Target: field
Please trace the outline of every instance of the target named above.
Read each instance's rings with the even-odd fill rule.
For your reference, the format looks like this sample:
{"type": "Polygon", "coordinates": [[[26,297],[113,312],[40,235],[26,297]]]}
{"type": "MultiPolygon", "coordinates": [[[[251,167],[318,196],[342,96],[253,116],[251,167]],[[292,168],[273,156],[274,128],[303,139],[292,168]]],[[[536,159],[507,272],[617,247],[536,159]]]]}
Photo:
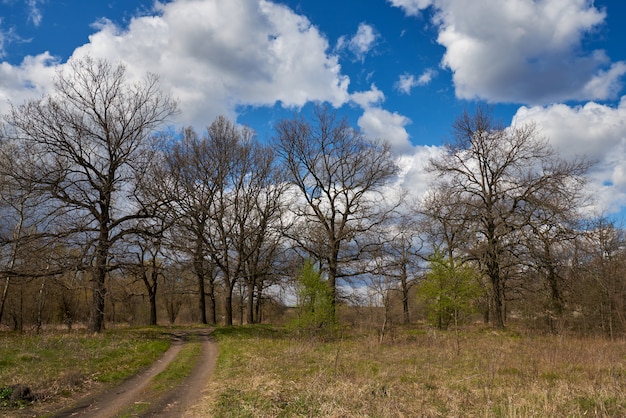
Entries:
{"type": "MultiPolygon", "coordinates": [[[[219,347],[218,364],[205,389],[205,397],[189,411],[189,416],[208,417],[527,417],[626,416],[626,340],[539,335],[485,328],[464,329],[460,333],[432,331],[423,327],[397,328],[381,342],[376,333],[344,331],[333,338],[298,338],[283,328],[267,326],[219,328],[213,333],[219,347]]],[[[113,330],[97,336],[82,333],[31,335],[0,333],[0,388],[19,383],[27,385],[42,398],[35,403],[67,402],[98,385],[115,384],[157,358],[169,345],[164,328],[113,330]]],[[[21,407],[0,402],[0,414],[21,407]]],[[[27,411],[33,406],[21,405],[27,411]]]]}
{"type": "Polygon", "coordinates": [[[334,341],[302,340],[286,337],[282,331],[271,328],[236,328],[217,332],[220,350],[216,373],[209,384],[208,396],[195,409],[195,416],[247,417],[519,417],[626,416],[626,342],[600,339],[526,335],[483,329],[467,331],[460,334],[410,330],[398,331],[394,338],[380,343],[377,335],[355,335],[348,333],[334,341]]]}

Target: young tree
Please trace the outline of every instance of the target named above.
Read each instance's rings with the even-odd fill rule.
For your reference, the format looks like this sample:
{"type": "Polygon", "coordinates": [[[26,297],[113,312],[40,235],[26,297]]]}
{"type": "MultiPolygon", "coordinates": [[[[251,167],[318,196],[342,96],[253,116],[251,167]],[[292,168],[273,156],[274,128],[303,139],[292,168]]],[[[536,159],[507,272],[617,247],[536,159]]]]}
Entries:
{"type": "Polygon", "coordinates": [[[313,335],[322,331],[332,331],[335,321],[333,296],[331,290],[322,276],[319,270],[311,260],[306,260],[296,281],[298,310],[298,316],[295,321],[295,325],[299,331],[303,331],[309,335],[313,335]]]}
{"type": "Polygon", "coordinates": [[[460,218],[473,234],[476,243],[468,254],[478,262],[481,270],[490,283],[492,318],[496,327],[505,327],[505,307],[508,273],[514,264],[520,261],[517,256],[521,230],[529,225],[540,226],[545,218],[536,214],[546,212],[559,213],[574,207],[579,207],[582,188],[589,163],[582,158],[569,161],[559,158],[533,125],[504,129],[494,123],[489,112],[479,107],[473,116],[465,112],[454,124],[454,143],[448,145],[446,154],[430,160],[430,170],[436,175],[435,190],[446,190],[455,209],[449,212],[460,218]]]}
{"type": "Polygon", "coordinates": [[[434,255],[430,257],[429,264],[430,269],[425,278],[418,286],[418,294],[426,304],[429,319],[440,329],[447,329],[451,321],[457,326],[461,315],[471,313],[475,300],[482,292],[476,271],[467,265],[457,264],[454,259],[447,258],[439,251],[435,251],[434,255]]]}
{"type": "Polygon", "coordinates": [[[623,334],[626,330],[626,280],[624,279],[626,270],[626,233],[614,220],[602,216],[591,221],[584,233],[580,238],[575,267],[575,277],[572,284],[575,304],[577,311],[582,314],[580,320],[585,321],[587,330],[600,330],[611,339],[623,334]]]}
{"type": "Polygon", "coordinates": [[[57,73],[52,94],[40,100],[34,100],[13,108],[6,118],[14,141],[22,142],[36,153],[37,158],[29,169],[14,175],[28,178],[56,204],[57,228],[90,251],[93,260],[91,265],[93,298],[90,331],[97,332],[103,331],[107,273],[111,270],[110,260],[115,244],[127,235],[137,219],[150,215],[135,198],[134,189],[138,178],[142,176],[150,156],[149,139],[156,129],[176,111],[176,103],[160,91],[157,77],[149,74],[142,82],[132,83],[127,80],[125,66],[86,57],[70,61],[64,70],[57,73]]]}
{"type": "Polygon", "coordinates": [[[301,118],[280,121],[276,126],[276,145],[291,183],[303,203],[294,207],[294,215],[300,225],[288,235],[296,244],[313,258],[323,262],[331,291],[333,303],[337,302],[337,282],[340,278],[358,274],[362,271],[347,271],[346,264],[361,259],[368,246],[358,242],[362,235],[383,222],[397,205],[384,195],[384,188],[398,171],[388,144],[366,140],[363,135],[348,125],[345,119],[339,120],[325,108],[318,108],[315,113],[316,123],[312,124],[301,118]]]}

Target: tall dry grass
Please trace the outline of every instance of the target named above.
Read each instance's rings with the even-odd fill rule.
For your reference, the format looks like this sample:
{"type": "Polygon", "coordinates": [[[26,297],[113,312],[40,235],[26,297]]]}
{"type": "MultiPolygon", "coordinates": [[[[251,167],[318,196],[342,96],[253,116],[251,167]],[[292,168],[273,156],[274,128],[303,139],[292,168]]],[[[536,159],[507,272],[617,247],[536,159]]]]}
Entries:
{"type": "Polygon", "coordinates": [[[273,328],[245,328],[218,334],[220,354],[216,373],[206,389],[208,395],[190,412],[189,416],[244,417],[530,417],[626,416],[626,342],[592,338],[522,335],[485,329],[466,331],[460,333],[406,330],[380,344],[377,335],[346,335],[333,341],[299,340],[273,328]]]}

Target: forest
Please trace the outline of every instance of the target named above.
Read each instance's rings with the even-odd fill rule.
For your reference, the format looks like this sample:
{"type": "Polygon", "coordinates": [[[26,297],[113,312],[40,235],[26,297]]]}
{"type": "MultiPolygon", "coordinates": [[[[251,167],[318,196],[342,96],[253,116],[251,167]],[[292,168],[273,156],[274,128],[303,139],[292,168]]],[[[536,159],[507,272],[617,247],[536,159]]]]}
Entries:
{"type": "Polygon", "coordinates": [[[479,321],[503,330],[511,321],[541,332],[619,337],[626,331],[626,238],[619,224],[610,216],[592,213],[586,175],[593,162],[584,158],[562,159],[534,125],[503,127],[485,106],[457,116],[450,141],[425,167],[431,180],[426,195],[418,197],[396,186],[401,170],[388,143],[367,138],[334,111],[320,104],[310,119],[299,116],[276,123],[271,141],[259,141],[252,130],[221,116],[209,122],[205,131],[172,128],[169,123],[178,111],[176,100],[161,90],[158,77],[149,73],[139,82],[131,81],[124,66],[86,56],[56,75],[53,94],[15,106],[3,117],[0,138],[0,329],[38,331],[46,327],[86,327],[95,334],[114,324],[239,324],[296,322],[300,328],[312,332],[335,324],[370,319],[383,333],[394,325],[424,322],[441,329],[479,321]]]}

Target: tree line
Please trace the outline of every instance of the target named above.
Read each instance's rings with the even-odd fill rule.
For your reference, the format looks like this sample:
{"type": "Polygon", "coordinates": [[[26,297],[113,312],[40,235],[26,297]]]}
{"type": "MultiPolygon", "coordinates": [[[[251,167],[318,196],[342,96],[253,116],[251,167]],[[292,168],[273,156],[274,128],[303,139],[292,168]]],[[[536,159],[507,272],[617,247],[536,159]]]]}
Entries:
{"type": "MultiPolygon", "coordinates": [[[[454,123],[452,140],[429,163],[429,192],[416,201],[396,185],[400,171],[388,142],[368,139],[327,107],[317,107],[310,121],[301,116],[277,122],[273,139],[260,143],[252,130],[218,116],[203,133],[187,127],[178,132],[166,125],[178,111],[176,100],[161,91],[158,77],[148,74],[139,82],[129,82],[125,66],[88,57],[72,61],[56,74],[53,93],[12,107],[3,120],[0,148],[0,279],[1,283],[0,322],[19,330],[26,316],[39,328],[46,322],[86,322],[91,332],[101,332],[125,302],[131,311],[138,295],[148,301],[147,323],[157,324],[158,298],[172,323],[183,305],[194,299],[194,319],[201,323],[233,324],[237,306],[241,322],[261,322],[263,303],[282,304],[271,289],[292,288],[322,281],[330,323],[336,321],[336,307],[360,292],[346,292],[346,283],[375,295],[370,303],[383,309],[383,330],[395,305],[401,310],[399,321],[410,323],[419,303],[436,326],[445,327],[478,313],[497,328],[505,327],[509,318],[521,317],[557,332],[565,326],[614,336],[626,330],[623,232],[606,217],[585,215],[589,201],[584,192],[590,160],[561,158],[532,125],[506,128],[497,124],[486,107],[462,114],[454,123]]],[[[295,295],[307,295],[306,306],[314,306],[311,292],[294,291],[295,295]]]]}

